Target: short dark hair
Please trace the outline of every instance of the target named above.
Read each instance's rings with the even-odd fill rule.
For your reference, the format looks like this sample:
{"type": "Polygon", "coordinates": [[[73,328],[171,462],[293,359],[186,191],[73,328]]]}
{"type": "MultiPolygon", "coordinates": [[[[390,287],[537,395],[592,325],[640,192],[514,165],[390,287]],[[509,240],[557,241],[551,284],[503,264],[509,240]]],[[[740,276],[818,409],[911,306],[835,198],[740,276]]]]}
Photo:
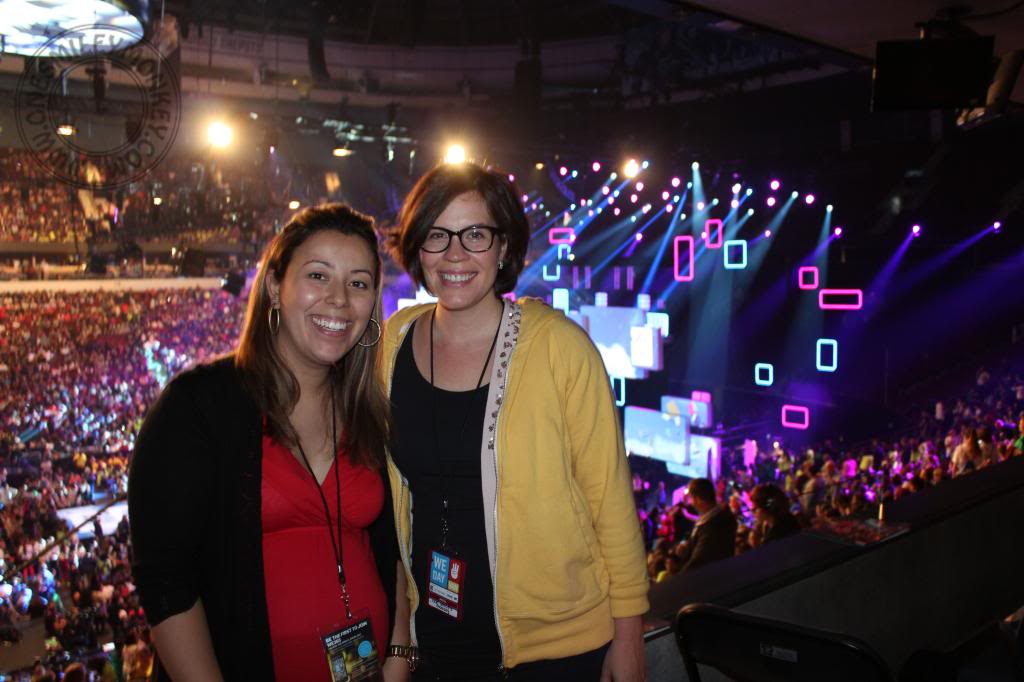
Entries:
{"type": "Polygon", "coordinates": [[[709,479],[703,478],[697,478],[691,480],[688,487],[688,491],[692,497],[695,497],[715,505],[717,501],[714,485],[709,479]]]}
{"type": "Polygon", "coordinates": [[[397,227],[388,234],[388,245],[393,256],[419,287],[425,284],[419,260],[419,251],[427,235],[438,217],[455,198],[469,192],[476,192],[482,197],[506,247],[504,266],[498,272],[495,284],[495,294],[502,295],[512,291],[524,266],[530,234],[530,228],[515,185],[507,174],[469,162],[439,165],[420,178],[407,197],[399,214],[397,227]]]}

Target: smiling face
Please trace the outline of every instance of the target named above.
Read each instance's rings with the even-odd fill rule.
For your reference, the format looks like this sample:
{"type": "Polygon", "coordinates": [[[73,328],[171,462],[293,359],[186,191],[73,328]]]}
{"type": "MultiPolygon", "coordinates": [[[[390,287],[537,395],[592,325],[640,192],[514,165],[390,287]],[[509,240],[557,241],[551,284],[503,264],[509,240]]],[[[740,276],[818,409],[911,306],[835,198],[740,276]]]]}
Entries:
{"type": "MultiPolygon", "coordinates": [[[[496,235],[490,248],[482,252],[468,252],[454,235],[447,249],[440,253],[430,253],[420,249],[419,258],[425,285],[438,299],[441,306],[452,311],[466,311],[485,308],[495,295],[494,287],[500,259],[504,258],[506,247],[500,235],[496,235]]],[[[487,208],[484,200],[477,192],[467,192],[454,198],[434,222],[434,226],[457,232],[472,225],[497,227],[487,208]]],[[[463,235],[467,242],[474,236],[471,232],[463,235]]],[[[426,239],[431,240],[433,233],[428,232],[426,239]]]]}
{"type": "Polygon", "coordinates": [[[325,372],[351,349],[362,336],[372,314],[376,297],[374,278],[376,264],[369,245],[360,237],[323,229],[311,236],[296,248],[285,273],[280,281],[270,272],[267,277],[268,291],[272,301],[278,302],[281,315],[280,327],[275,339],[276,347],[289,369],[298,374],[325,372]]]}

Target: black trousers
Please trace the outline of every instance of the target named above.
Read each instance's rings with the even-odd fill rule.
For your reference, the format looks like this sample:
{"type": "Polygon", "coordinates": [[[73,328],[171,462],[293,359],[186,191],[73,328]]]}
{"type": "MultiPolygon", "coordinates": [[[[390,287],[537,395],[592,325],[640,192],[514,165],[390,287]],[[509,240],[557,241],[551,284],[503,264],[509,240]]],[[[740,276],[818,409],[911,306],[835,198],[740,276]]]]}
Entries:
{"type": "Polygon", "coordinates": [[[457,671],[435,669],[427,660],[422,661],[412,677],[413,682],[508,682],[548,682],[552,681],[565,682],[599,682],[604,660],[610,643],[597,649],[569,657],[529,662],[501,672],[496,669],[491,675],[466,675],[457,671]]]}

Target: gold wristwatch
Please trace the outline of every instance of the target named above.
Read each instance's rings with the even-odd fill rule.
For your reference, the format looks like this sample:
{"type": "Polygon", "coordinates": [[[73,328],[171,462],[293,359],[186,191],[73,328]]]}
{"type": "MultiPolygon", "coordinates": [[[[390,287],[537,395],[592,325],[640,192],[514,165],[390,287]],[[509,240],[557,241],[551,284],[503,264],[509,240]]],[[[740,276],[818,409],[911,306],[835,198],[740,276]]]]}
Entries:
{"type": "Polygon", "coordinates": [[[414,672],[420,660],[417,646],[406,646],[390,645],[387,650],[387,657],[400,657],[406,659],[410,672],[414,672]]]}

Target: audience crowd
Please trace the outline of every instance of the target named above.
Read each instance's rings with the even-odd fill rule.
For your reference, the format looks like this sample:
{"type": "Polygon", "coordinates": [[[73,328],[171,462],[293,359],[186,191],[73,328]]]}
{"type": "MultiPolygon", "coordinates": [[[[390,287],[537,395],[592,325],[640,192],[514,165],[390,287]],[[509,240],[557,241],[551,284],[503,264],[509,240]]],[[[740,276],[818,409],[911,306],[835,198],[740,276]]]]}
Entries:
{"type": "Polygon", "coordinates": [[[679,491],[682,480],[662,473],[656,463],[632,457],[638,514],[648,553],[648,569],[652,581],[660,582],[710,562],[727,558],[805,529],[844,534],[851,539],[871,538],[871,531],[859,532],[857,523],[884,517],[884,505],[945,481],[1024,454],[1024,375],[1019,367],[1009,367],[999,378],[982,369],[978,371],[976,382],[951,402],[937,402],[934,411],[922,412],[907,433],[891,438],[878,437],[859,447],[836,447],[831,440],[805,449],[787,448],[777,440],[765,448],[750,440],[740,447],[723,449],[722,473],[716,482],[696,478],[679,491]]]}
{"type": "MultiPolygon", "coordinates": [[[[244,311],[241,301],[219,290],[178,290],[47,292],[0,295],[0,517],[0,640],[17,641],[29,621],[43,622],[48,649],[31,672],[32,679],[76,679],[146,679],[152,665],[152,646],[129,572],[131,551],[126,521],[111,530],[93,522],[71,537],[59,509],[118,501],[126,489],[128,456],[146,409],[169,378],[188,365],[227,351],[235,341],[244,311]]],[[[911,431],[854,447],[836,446],[828,441],[800,451],[777,442],[763,448],[754,443],[723,451],[722,475],[715,481],[696,479],[686,483],[685,495],[674,494],[675,482],[655,473],[655,462],[631,457],[639,519],[649,554],[650,580],[659,581],[810,528],[826,529],[835,521],[877,518],[880,505],[1024,453],[1024,377],[1016,367],[991,373],[982,369],[971,389],[919,416],[911,431]]]]}
{"type": "Polygon", "coordinates": [[[0,467],[0,570],[0,641],[18,641],[26,620],[43,619],[48,651],[32,673],[32,679],[48,679],[78,661],[105,679],[116,670],[121,679],[146,679],[152,656],[143,614],[130,579],[130,547],[126,521],[107,534],[97,521],[68,539],[68,526],[57,514],[59,509],[118,501],[126,492],[128,457],[146,409],[168,379],[185,367],[231,349],[245,309],[237,299],[219,290],[179,289],[130,291],[45,292],[0,295],[0,467]],[[101,644],[113,645],[112,654],[103,653],[101,644]]]}

